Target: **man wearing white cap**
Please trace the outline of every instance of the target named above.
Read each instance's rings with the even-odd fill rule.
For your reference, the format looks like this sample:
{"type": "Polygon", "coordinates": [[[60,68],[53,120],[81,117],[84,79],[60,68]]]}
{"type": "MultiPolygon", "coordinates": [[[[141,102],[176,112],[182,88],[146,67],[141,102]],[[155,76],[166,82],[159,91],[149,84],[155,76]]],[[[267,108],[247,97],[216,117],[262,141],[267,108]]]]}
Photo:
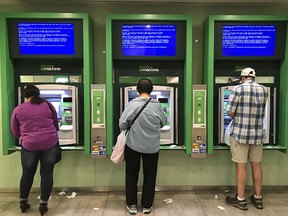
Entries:
{"type": "Polygon", "coordinates": [[[265,108],[268,97],[268,92],[266,87],[255,82],[256,73],[254,69],[250,68],[244,68],[241,73],[240,81],[243,83],[235,87],[228,100],[226,110],[229,116],[233,118],[233,124],[231,127],[231,137],[230,141],[231,143],[230,148],[232,156],[232,161],[236,162],[236,170],[237,192],[236,196],[232,197],[228,196],[226,198],[226,203],[232,206],[234,206],[242,210],[247,210],[248,208],[245,197],[246,171],[246,164],[248,159],[251,165],[254,190],[254,194],[250,197],[253,205],[258,209],[263,209],[262,196],[261,197],[262,183],[262,179],[263,177],[261,164],[263,148],[262,150],[264,136],[263,125],[263,121],[265,114],[265,108]]]}

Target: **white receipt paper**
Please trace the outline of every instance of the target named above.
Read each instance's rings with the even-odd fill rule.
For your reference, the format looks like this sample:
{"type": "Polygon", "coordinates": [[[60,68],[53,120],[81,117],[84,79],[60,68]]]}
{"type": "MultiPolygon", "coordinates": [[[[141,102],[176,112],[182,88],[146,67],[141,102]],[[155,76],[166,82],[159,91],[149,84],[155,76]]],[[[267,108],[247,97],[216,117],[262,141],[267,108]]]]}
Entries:
{"type": "Polygon", "coordinates": [[[77,194],[76,192],[71,192],[73,193],[69,196],[66,196],[68,199],[75,198],[77,194]]]}
{"type": "Polygon", "coordinates": [[[219,209],[224,210],[225,208],[221,206],[217,206],[219,209]]]}
{"type": "Polygon", "coordinates": [[[167,204],[172,203],[172,199],[170,198],[166,199],[162,201],[167,204]]]}

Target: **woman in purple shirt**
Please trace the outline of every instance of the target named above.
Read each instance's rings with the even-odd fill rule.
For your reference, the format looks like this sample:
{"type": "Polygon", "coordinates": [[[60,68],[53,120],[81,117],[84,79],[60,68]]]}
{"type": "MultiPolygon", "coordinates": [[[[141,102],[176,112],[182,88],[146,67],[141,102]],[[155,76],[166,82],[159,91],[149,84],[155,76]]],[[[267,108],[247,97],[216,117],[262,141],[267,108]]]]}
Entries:
{"type": "Polygon", "coordinates": [[[11,121],[11,131],[14,137],[21,140],[21,146],[22,144],[21,153],[22,175],[20,182],[20,208],[23,213],[29,208],[28,199],[29,193],[32,186],[34,177],[38,163],[40,160],[41,192],[39,210],[42,216],[48,209],[47,205],[53,185],[53,172],[59,150],[58,125],[58,120],[56,111],[52,104],[40,97],[40,91],[35,85],[28,85],[23,91],[25,102],[16,107],[13,111],[11,121]]]}

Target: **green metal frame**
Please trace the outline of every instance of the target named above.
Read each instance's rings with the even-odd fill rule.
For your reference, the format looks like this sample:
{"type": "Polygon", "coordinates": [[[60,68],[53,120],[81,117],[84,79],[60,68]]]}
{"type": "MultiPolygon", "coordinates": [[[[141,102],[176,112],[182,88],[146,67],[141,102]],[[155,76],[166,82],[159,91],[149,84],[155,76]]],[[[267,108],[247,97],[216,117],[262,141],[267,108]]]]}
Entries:
{"type": "MultiPolygon", "coordinates": [[[[207,119],[209,123],[207,125],[207,134],[208,154],[212,154],[214,149],[213,140],[213,136],[214,132],[213,128],[214,122],[214,106],[213,102],[214,98],[214,23],[217,21],[288,21],[288,16],[282,16],[246,15],[212,15],[205,21],[204,26],[204,82],[207,86],[207,119]]],[[[280,85],[279,83],[281,101],[279,109],[280,115],[278,127],[279,144],[275,148],[288,154],[288,132],[288,117],[287,113],[288,107],[288,89],[287,85],[288,81],[288,75],[287,71],[288,67],[288,56],[286,55],[284,60],[280,69],[280,85]]],[[[288,31],[286,37],[286,51],[288,48],[288,31]]],[[[268,150],[272,148],[267,147],[268,150]]]]}
{"type": "MultiPolygon", "coordinates": [[[[191,133],[192,111],[192,17],[187,15],[166,15],[144,14],[116,14],[114,15],[108,15],[106,18],[106,73],[107,109],[107,131],[109,134],[113,134],[113,122],[119,120],[114,118],[113,111],[114,106],[113,99],[113,73],[112,50],[112,21],[115,20],[175,20],[173,21],[180,20],[186,21],[186,58],[184,72],[184,88],[185,94],[184,98],[185,114],[185,119],[184,126],[185,130],[184,135],[184,140],[186,148],[186,153],[191,155],[191,142],[192,138],[191,133]]],[[[113,136],[107,136],[107,153],[108,155],[112,153],[113,141],[113,136]]]]}
{"type": "MultiPolygon", "coordinates": [[[[0,83],[1,119],[2,129],[1,133],[2,153],[4,155],[8,155],[15,145],[15,141],[10,132],[10,119],[14,106],[15,108],[14,99],[14,71],[12,62],[9,56],[6,18],[26,18],[53,19],[57,18],[70,19],[83,19],[83,71],[84,99],[84,148],[85,154],[90,154],[90,108],[90,85],[93,81],[93,45],[93,27],[92,22],[88,15],[83,13],[0,13],[0,29],[3,31],[0,35],[0,83]]],[[[83,148],[75,147],[66,148],[70,150],[83,150],[83,148]]]]}

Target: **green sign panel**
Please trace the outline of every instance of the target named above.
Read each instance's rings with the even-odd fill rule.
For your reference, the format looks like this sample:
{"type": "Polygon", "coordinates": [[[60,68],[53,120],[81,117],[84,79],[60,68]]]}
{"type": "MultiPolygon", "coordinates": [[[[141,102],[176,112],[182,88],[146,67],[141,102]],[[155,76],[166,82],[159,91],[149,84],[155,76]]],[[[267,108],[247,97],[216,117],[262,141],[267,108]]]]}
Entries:
{"type": "Polygon", "coordinates": [[[105,94],[104,90],[100,89],[96,89],[92,90],[92,128],[104,128],[105,126],[105,94]]]}
{"type": "Polygon", "coordinates": [[[193,90],[193,127],[196,128],[201,128],[206,127],[206,90],[193,90]]]}

